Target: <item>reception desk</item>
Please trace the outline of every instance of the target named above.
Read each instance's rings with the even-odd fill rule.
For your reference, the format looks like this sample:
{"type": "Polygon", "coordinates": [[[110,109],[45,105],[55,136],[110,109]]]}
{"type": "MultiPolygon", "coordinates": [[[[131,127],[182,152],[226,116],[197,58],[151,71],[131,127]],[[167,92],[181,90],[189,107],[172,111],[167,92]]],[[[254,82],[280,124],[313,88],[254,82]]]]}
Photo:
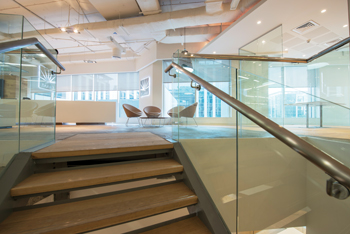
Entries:
{"type": "Polygon", "coordinates": [[[84,101],[57,101],[56,106],[56,123],[97,123],[116,122],[116,102],[106,102],[84,101]]]}

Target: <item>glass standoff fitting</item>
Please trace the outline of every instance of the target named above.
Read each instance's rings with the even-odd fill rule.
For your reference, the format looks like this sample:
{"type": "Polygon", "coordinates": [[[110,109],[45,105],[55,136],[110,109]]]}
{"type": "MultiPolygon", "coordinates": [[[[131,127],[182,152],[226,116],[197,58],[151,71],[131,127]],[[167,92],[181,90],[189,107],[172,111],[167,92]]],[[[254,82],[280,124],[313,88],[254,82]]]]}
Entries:
{"type": "Polygon", "coordinates": [[[343,200],[349,197],[350,196],[350,192],[345,186],[341,184],[336,180],[333,178],[331,178],[327,180],[326,191],[329,196],[336,198],[340,200],[343,200]]]}

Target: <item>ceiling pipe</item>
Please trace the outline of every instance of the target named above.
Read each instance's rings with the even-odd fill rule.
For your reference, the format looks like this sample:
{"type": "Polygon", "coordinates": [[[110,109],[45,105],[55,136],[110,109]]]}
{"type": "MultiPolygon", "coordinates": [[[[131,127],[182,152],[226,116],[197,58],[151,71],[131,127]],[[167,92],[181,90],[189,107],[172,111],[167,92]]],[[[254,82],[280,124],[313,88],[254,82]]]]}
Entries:
{"type": "Polygon", "coordinates": [[[238,5],[240,2],[240,0],[232,0],[230,7],[231,10],[236,10],[238,6],[238,5]]]}
{"type": "MultiPolygon", "coordinates": [[[[241,0],[242,7],[238,10],[234,11],[230,10],[231,5],[228,3],[222,4],[223,11],[212,15],[207,13],[205,7],[157,14],[158,15],[151,15],[140,17],[113,20],[107,21],[76,25],[74,27],[80,30],[86,29],[93,33],[98,38],[103,39],[104,35],[108,34],[110,35],[116,32],[120,35],[128,36],[133,34],[152,33],[155,40],[159,41],[166,35],[159,32],[177,28],[182,28],[196,25],[213,24],[228,22],[232,22],[241,16],[246,9],[260,0],[241,0]]],[[[44,30],[40,30],[39,33],[44,34],[61,34],[60,29],[48,29],[44,30]]]]}

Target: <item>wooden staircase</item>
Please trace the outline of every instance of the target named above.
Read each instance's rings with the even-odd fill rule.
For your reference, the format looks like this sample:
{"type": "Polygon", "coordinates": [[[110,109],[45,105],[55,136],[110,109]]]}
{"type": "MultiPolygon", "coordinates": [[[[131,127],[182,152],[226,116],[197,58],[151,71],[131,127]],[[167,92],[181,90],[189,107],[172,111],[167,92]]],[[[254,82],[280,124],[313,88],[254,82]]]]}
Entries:
{"type": "Polygon", "coordinates": [[[173,151],[173,144],[151,133],[121,133],[119,134],[86,134],[74,136],[32,154],[35,164],[35,173],[22,181],[11,189],[11,195],[16,201],[39,196],[47,196],[51,194],[68,194],[72,191],[138,181],[145,181],[152,178],[175,178],[171,182],[163,182],[159,179],[160,183],[124,190],[71,199],[69,197],[58,199],[51,203],[19,207],[0,224],[0,233],[9,234],[26,233],[83,233],[141,219],[186,207],[189,207],[190,215],[174,220],[141,229],[129,233],[166,234],[179,233],[203,234],[212,233],[193,211],[198,201],[198,197],[182,180],[183,166],[172,157],[173,151]]]}

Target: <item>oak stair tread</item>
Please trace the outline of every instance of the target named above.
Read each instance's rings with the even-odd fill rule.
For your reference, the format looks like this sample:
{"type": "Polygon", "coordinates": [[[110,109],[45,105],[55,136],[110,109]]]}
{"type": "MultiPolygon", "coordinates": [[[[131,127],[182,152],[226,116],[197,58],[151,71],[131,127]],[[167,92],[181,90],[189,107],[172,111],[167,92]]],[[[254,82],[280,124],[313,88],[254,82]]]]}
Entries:
{"type": "Polygon", "coordinates": [[[38,208],[14,212],[4,221],[0,225],[1,234],[12,234],[16,233],[31,234],[37,233],[63,234],[76,233],[85,232],[118,224],[142,218],[172,210],[192,205],[197,203],[197,196],[182,182],[155,187],[103,197],[38,208]]]}
{"type": "Polygon", "coordinates": [[[83,187],[92,186],[143,178],[154,176],[176,173],[182,172],[184,167],[173,159],[165,159],[163,160],[156,160],[143,162],[105,166],[94,167],[92,168],[80,169],[43,173],[34,174],[29,177],[11,189],[11,196],[19,196],[49,192],[83,187]]]}
{"type": "Polygon", "coordinates": [[[65,157],[80,156],[100,154],[120,153],[140,151],[171,149],[173,148],[173,144],[154,134],[149,132],[135,132],[131,133],[121,133],[87,134],[78,134],[72,137],[65,139],[38,151],[32,153],[32,159],[38,159],[65,157]]]}
{"type": "Polygon", "coordinates": [[[209,230],[202,222],[198,217],[193,217],[180,221],[151,230],[145,232],[139,233],[142,234],[193,234],[212,234],[209,230]]]}

